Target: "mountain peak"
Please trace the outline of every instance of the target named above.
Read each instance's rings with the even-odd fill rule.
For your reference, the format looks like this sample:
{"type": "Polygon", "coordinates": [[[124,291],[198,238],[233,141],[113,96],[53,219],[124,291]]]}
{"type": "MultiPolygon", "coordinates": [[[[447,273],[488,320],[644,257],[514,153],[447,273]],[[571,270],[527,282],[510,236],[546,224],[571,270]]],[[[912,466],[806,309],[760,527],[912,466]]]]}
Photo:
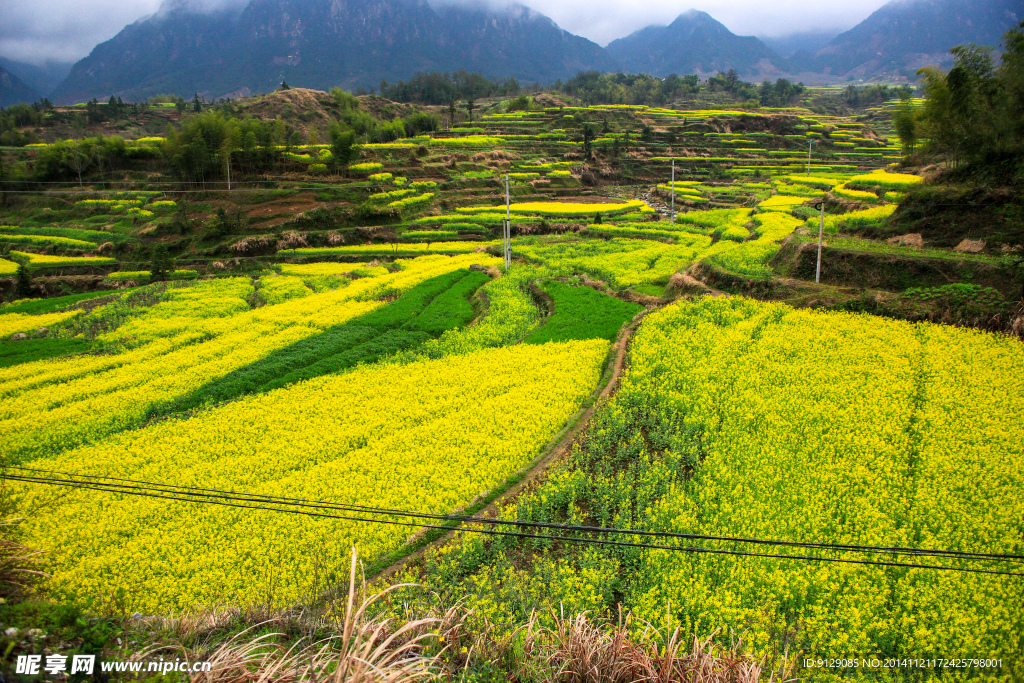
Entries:
{"type": "Polygon", "coordinates": [[[725,26],[703,11],[691,9],[682,13],[668,26],[648,26],[624,38],[613,41],[606,48],[610,55],[620,63],[625,70],[632,72],[644,72],[659,76],[694,73],[705,74],[734,69],[743,74],[780,73],[785,62],[756,38],[736,36],[725,26]]]}

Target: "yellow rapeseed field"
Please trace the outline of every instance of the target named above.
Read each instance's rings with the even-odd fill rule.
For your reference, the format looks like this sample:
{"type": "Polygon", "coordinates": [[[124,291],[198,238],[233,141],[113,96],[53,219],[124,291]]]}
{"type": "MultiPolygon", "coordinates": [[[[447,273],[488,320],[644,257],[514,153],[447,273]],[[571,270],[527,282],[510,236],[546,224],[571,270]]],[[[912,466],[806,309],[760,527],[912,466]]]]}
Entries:
{"type": "MultiPolygon", "coordinates": [[[[191,419],[167,421],[105,439],[99,443],[33,462],[37,468],[431,512],[449,512],[489,489],[532,460],[596,385],[609,345],[604,339],[491,349],[436,360],[362,367],[342,375],[326,376],[202,412],[191,419]]],[[[285,603],[308,593],[344,566],[353,543],[367,559],[396,547],[413,531],[409,528],[80,491],[56,493],[47,487],[20,484],[12,493],[18,508],[28,513],[27,542],[52,557],[53,588],[59,594],[104,600],[123,586],[129,610],[177,610],[224,601],[285,603]]]]}
{"type": "Polygon", "coordinates": [[[211,381],[261,359],[271,353],[384,305],[378,295],[403,291],[426,279],[474,264],[494,265],[501,261],[485,254],[469,254],[455,257],[437,256],[398,262],[401,271],[357,280],[343,288],[250,310],[245,298],[253,291],[248,277],[218,280],[181,290],[181,294],[155,306],[100,338],[106,342],[126,343],[130,349],[119,354],[38,361],[0,369],[0,454],[22,462],[104,438],[112,432],[142,424],[146,417],[211,381]]]}

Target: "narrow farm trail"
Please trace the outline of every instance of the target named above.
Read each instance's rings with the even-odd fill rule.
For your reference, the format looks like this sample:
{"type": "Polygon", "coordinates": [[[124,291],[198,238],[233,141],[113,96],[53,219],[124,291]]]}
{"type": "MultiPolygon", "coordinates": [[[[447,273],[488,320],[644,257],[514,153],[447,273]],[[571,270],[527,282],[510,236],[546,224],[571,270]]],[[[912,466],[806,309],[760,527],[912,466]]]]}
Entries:
{"type": "MultiPolygon", "coordinates": [[[[617,388],[622,371],[625,365],[630,339],[648,311],[639,313],[619,336],[613,347],[614,353],[607,382],[599,383],[591,395],[592,401],[588,408],[582,409],[566,423],[573,426],[534,463],[522,479],[485,507],[473,516],[495,518],[503,507],[520,495],[526,488],[544,476],[553,464],[568,451],[588,426],[596,409],[612,395],[617,388]]],[[[374,578],[387,580],[406,567],[418,563],[429,548],[449,542],[462,525],[458,525],[437,539],[381,570],[374,578]]],[[[604,373],[608,375],[608,365],[604,373]]]]}

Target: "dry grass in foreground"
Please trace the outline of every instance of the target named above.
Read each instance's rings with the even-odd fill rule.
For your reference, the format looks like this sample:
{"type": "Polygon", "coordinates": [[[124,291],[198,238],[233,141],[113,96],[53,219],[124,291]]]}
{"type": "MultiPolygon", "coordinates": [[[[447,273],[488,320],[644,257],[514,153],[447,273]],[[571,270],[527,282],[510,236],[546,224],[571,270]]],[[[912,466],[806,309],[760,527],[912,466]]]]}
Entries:
{"type": "Polygon", "coordinates": [[[679,629],[660,631],[651,625],[638,637],[630,637],[629,617],[610,628],[594,623],[585,613],[572,616],[553,614],[553,627],[542,626],[536,614],[517,629],[498,637],[490,626],[472,633],[466,624],[470,613],[460,605],[401,620],[373,615],[375,604],[405,583],[367,597],[364,580],[357,585],[357,557],[353,551],[347,598],[334,618],[329,613],[220,610],[173,619],[152,617],[136,620],[134,630],[159,635],[160,644],[134,654],[133,660],[168,654],[193,662],[210,661],[212,670],[190,675],[195,683],[319,682],[390,683],[409,681],[494,681],[582,683],[781,683],[789,679],[794,663],[788,661],[776,670],[767,671],[764,662],[739,653],[739,642],[727,650],[711,641],[713,637],[685,639],[679,629]],[[246,620],[250,626],[229,636],[230,627],[246,620]],[[284,625],[287,632],[270,631],[284,625]]]}

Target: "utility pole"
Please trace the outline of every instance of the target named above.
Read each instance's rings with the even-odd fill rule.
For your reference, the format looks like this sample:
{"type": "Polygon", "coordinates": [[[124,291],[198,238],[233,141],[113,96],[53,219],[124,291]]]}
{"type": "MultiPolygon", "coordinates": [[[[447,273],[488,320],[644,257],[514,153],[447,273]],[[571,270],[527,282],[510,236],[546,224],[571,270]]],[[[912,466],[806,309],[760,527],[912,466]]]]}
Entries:
{"type": "Polygon", "coordinates": [[[674,158],[671,163],[671,204],[670,221],[674,224],[675,217],[674,204],[674,158]]]}
{"type": "Polygon", "coordinates": [[[227,155],[227,188],[230,192],[231,188],[231,177],[230,170],[231,166],[230,161],[230,150],[228,150],[227,155]]]}
{"type": "Polygon", "coordinates": [[[810,173],[811,153],[811,147],[816,141],[812,138],[808,138],[808,150],[807,169],[806,173],[809,177],[810,173]]]}
{"type": "Polygon", "coordinates": [[[817,259],[815,280],[816,284],[820,283],[820,272],[822,248],[824,209],[824,201],[823,201],[816,204],[816,208],[820,208],[819,236],[818,240],[817,259]]]}
{"type": "Polygon", "coordinates": [[[506,217],[503,228],[504,236],[504,257],[506,274],[509,271],[511,263],[510,244],[510,204],[509,181],[509,176],[507,172],[505,176],[506,202],[506,217]]]}

